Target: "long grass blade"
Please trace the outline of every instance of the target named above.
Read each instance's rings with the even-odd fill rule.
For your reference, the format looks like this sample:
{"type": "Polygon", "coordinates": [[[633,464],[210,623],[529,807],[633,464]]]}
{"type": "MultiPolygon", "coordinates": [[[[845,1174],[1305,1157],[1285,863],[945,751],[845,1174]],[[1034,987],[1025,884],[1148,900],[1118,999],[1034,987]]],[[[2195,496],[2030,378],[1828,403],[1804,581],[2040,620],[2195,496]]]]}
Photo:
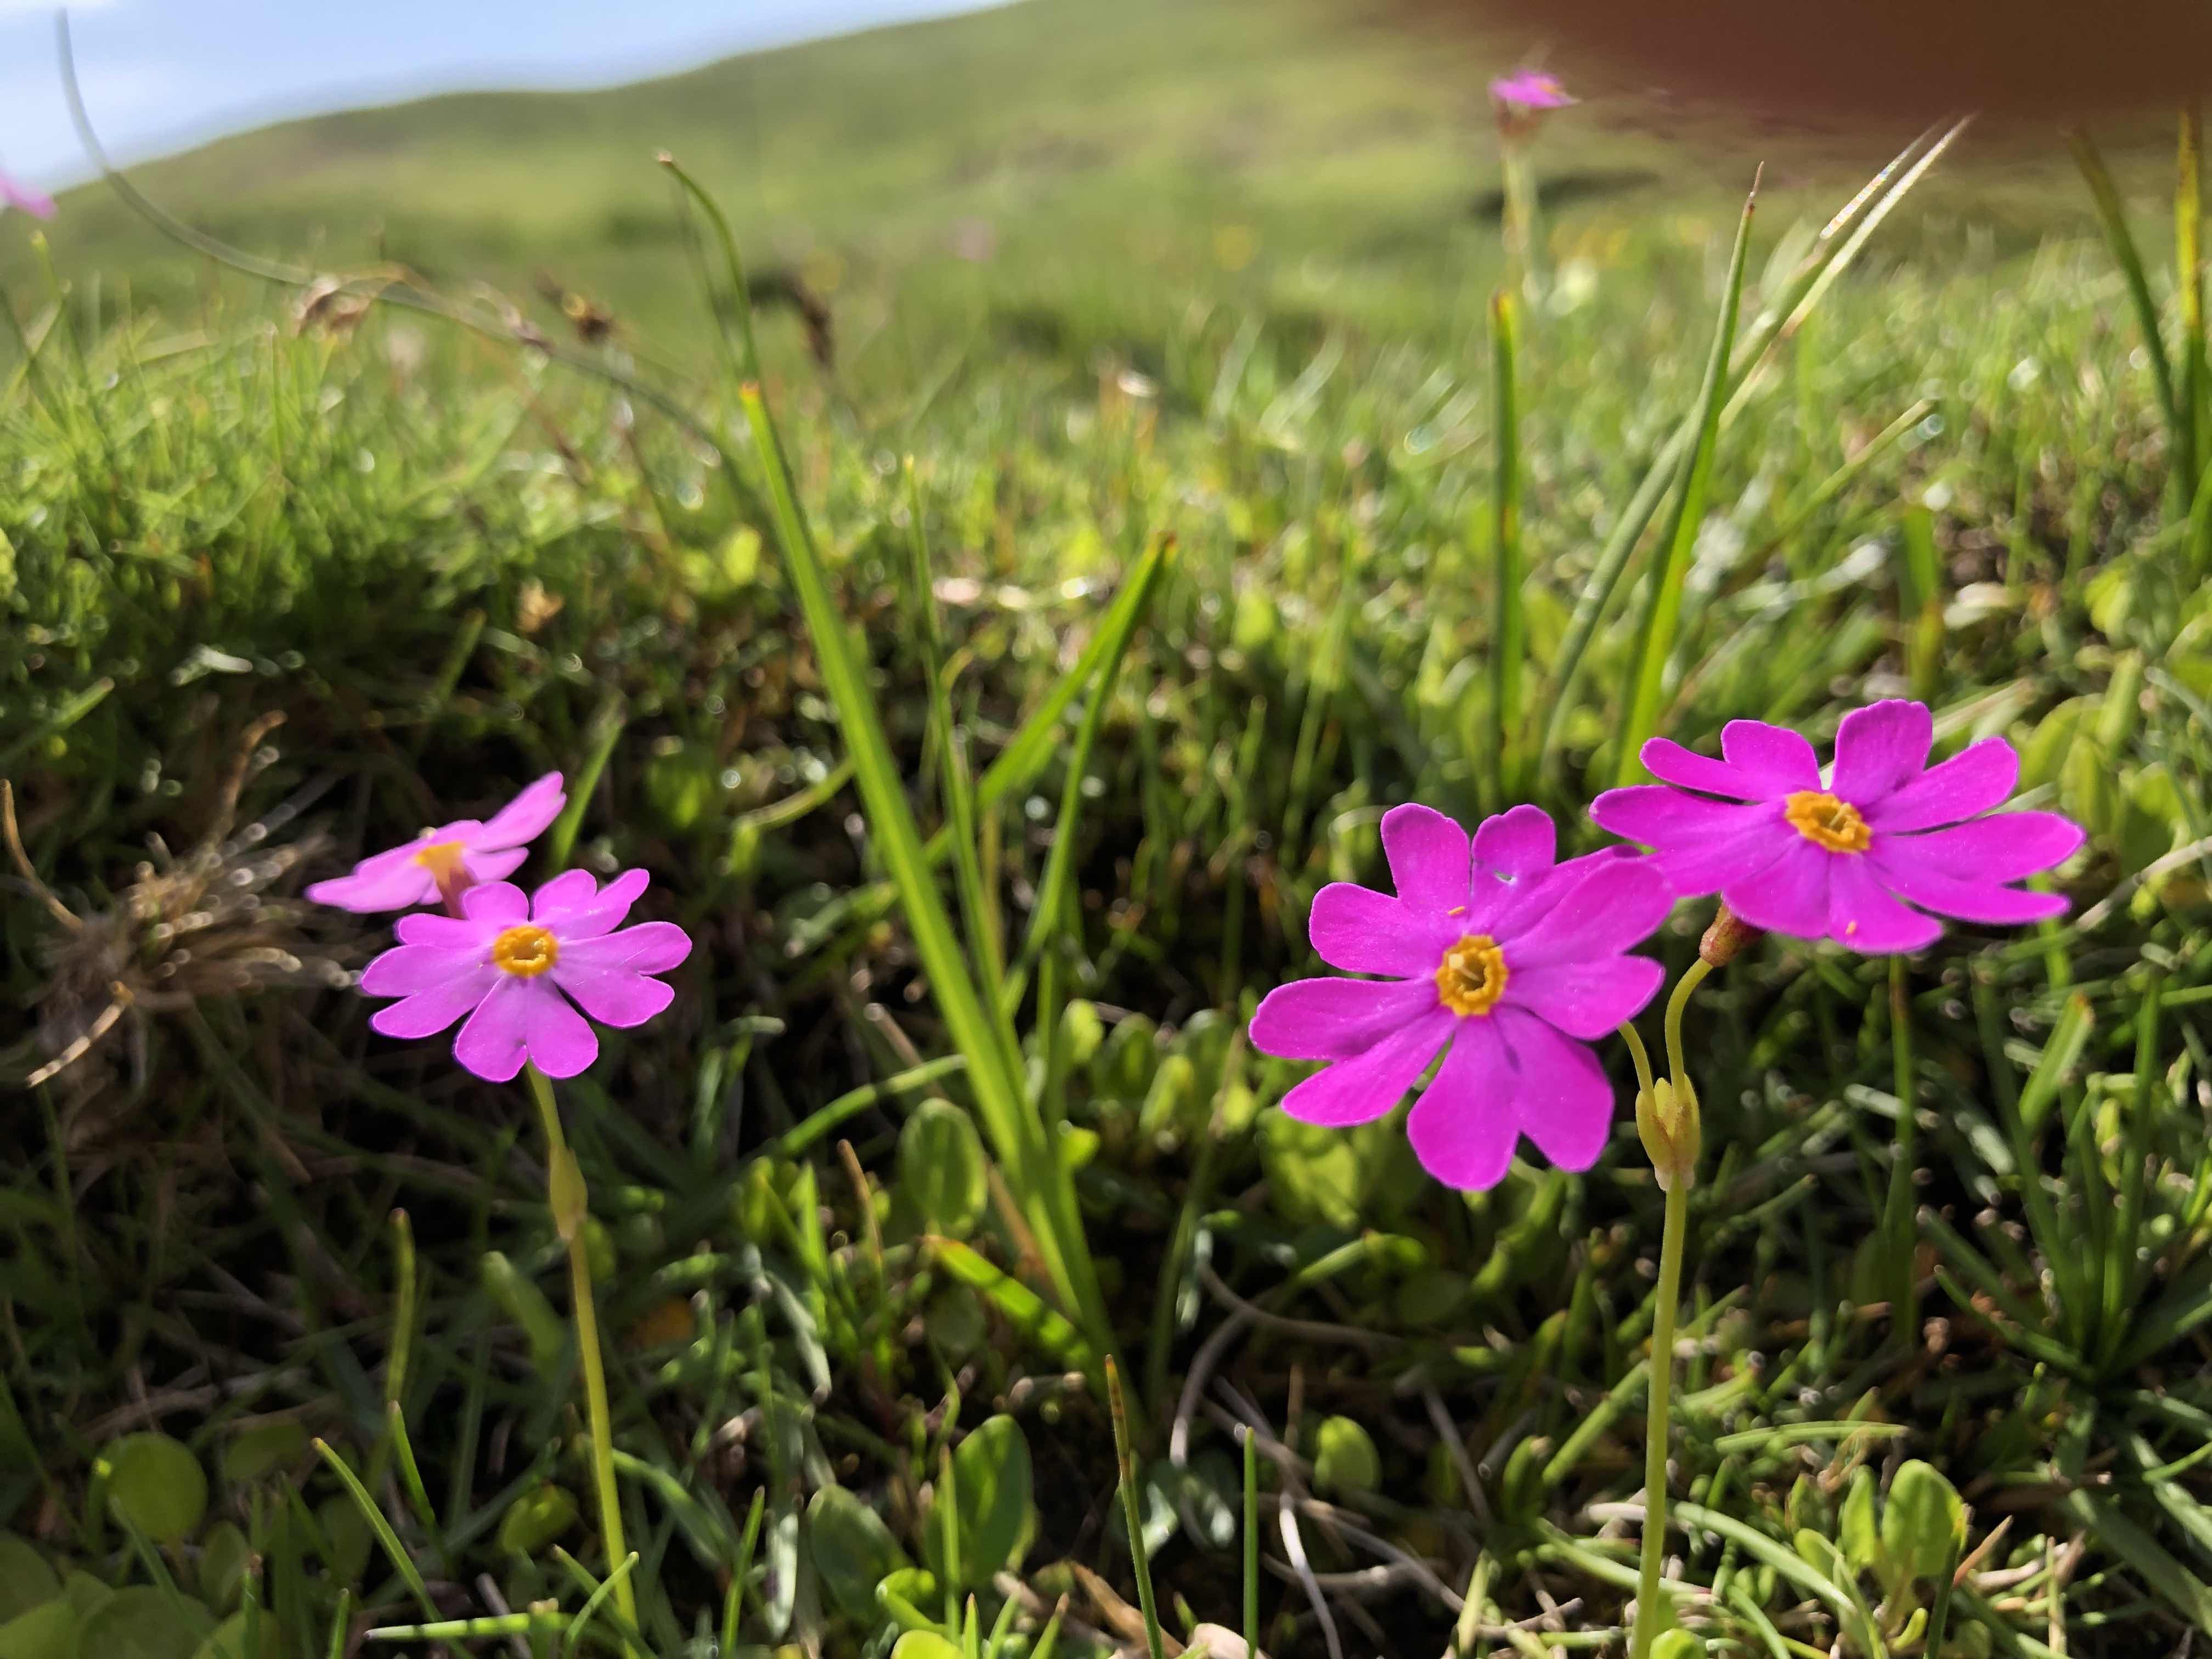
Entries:
{"type": "Polygon", "coordinates": [[[1666,541],[1667,553],[1656,571],[1635,647],[1622,724],[1617,734],[1616,781],[1626,785],[1641,775],[1640,747],[1656,730],[1687,576],[1711,479],[1758,190],[1755,179],[1740,220],[1725,281],[1722,307],[1700,392],[1697,437],[1688,457],[1666,541]]]}
{"type": "Polygon", "coordinates": [[[2155,395],[2170,432],[2176,428],[2179,413],[2173,376],[2164,340],[2159,309],[2150,289],[2146,268],[2127,219],[2124,203],[2096,144],[2086,131],[2077,130],[2069,134],[2076,165],[2087,185],[2106,241],[2125,281],[2153,374],[2155,395]]]}

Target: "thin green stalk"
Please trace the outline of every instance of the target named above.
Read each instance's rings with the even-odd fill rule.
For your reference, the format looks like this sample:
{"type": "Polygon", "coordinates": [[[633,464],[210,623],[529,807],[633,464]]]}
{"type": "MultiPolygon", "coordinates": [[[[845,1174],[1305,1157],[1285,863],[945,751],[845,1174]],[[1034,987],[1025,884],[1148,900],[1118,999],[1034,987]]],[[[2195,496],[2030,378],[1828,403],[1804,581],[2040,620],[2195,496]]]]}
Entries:
{"type": "Polygon", "coordinates": [[[1249,1426],[1239,1429],[1243,1452],[1243,1627],[1248,1655],[1259,1654],[1259,1503],[1256,1437],[1249,1426]]]}
{"type": "MultiPolygon", "coordinates": [[[[1674,1364],[1674,1346],[1679,1311],[1691,1170],[1678,1165],[1667,1177],[1660,1271],[1655,1295],[1646,1418],[1645,1510],[1641,1544],[1637,1615],[1632,1637],[1632,1659],[1647,1659],[1660,1632],[1673,1624],[1670,1607],[1662,1614],[1662,1569],[1668,1497],[1668,1454],[1674,1364]]],[[[1668,1000],[1664,1016],[1664,1034],[1675,1111],[1695,1116],[1697,1109],[1684,1059],[1681,1024],[1691,996],[1714,968],[1702,955],[1685,971],[1668,1000]]],[[[1640,1040],[1633,1040],[1631,1051],[1638,1059],[1640,1080],[1650,1077],[1640,1040]]],[[[1669,1130],[1678,1146],[1681,1143],[1678,1121],[1669,1130]]],[[[1693,1151],[1685,1156],[1684,1164],[1694,1163],[1693,1151]]]]}
{"type": "Polygon", "coordinates": [[[2159,1073],[2156,1042],[2160,1013],[2160,979],[2152,974],[2138,1016],[2135,1079],[2124,1144],[2121,1196],[2116,1236],[2105,1263],[2105,1337],[2108,1352],[2118,1346],[2118,1339],[2127,1333],[2129,1310],[2137,1305],[2138,1273],[2136,1258],[2155,1118],[2152,1098],[2159,1073]]]}
{"type": "Polygon", "coordinates": [[[1662,1572],[1668,1499],[1668,1449],[1675,1334],[1686,1224],[1688,1183],[1677,1180],[1667,1192],[1660,1269],[1651,1342],[1646,1435],[1645,1498],[1632,1650],[1633,1659],[1647,1659],[1657,1637],[1673,1620],[1662,1615],[1662,1572]]]}
{"type": "Polygon", "coordinates": [[[2203,448],[2200,422],[2204,372],[2205,339],[2201,254],[2202,203],[2201,174],[2202,133],[2199,109],[2191,102],[2181,113],[2178,146],[2175,216],[2176,277],[2182,324],[2174,396],[2175,427],[2174,485],[2181,514],[2186,517],[2193,501],[2203,448]]]}
{"type": "Polygon", "coordinates": [[[1510,293],[1502,289],[1492,296],[1492,356],[1496,465],[1492,545],[1494,576],[1490,745],[1494,808],[1502,811],[1511,799],[1515,769],[1511,750],[1519,744],[1526,649],[1522,599],[1522,574],[1520,541],[1521,484],[1517,426],[1516,363],[1518,340],[1517,308],[1510,293]]]}
{"type": "Polygon", "coordinates": [[[1143,1533],[1141,1498],[1139,1492],[1126,1404],[1118,1367],[1109,1356],[1104,1364],[1116,1449],[1119,1480],[1130,1551],[1150,1659],[1164,1659],[1164,1644],[1143,1533]]]}
{"type": "Polygon", "coordinates": [[[1890,958],[1889,985],[1890,1032],[1893,1066],[1893,1085],[1898,1102],[1893,1163],[1885,1206],[1884,1228],[1892,1277],[1890,1329],[1894,1339],[1909,1344],[1917,1327],[1916,1255],[1917,1233],[1913,1218],[1912,1181],[1916,1162],[1916,1073],[1905,958],[1900,956],[1890,958]]]}
{"type": "MultiPolygon", "coordinates": [[[[567,1248],[580,1365],[586,1384],[587,1418],[603,1550],[611,1573],[629,1559],[614,1467],[611,1412],[583,1224],[587,1211],[587,1198],[579,1165],[566,1142],[550,1080],[532,1064],[524,1068],[541,1117],[549,1151],[549,1196],[556,1227],[567,1248]]],[[[623,1620],[634,1629],[638,1620],[634,1591],[626,1573],[615,1579],[615,1598],[623,1620]]]]}

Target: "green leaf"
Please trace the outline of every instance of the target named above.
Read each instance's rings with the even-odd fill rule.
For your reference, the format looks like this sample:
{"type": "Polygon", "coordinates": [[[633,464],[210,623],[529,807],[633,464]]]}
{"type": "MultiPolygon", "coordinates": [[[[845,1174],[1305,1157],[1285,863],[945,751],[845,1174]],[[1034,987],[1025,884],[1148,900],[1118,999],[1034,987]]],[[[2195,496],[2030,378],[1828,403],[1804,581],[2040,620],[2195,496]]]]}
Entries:
{"type": "Polygon", "coordinates": [[[60,1578],[46,1558],[25,1540],[12,1534],[0,1534],[0,1625],[58,1597],[62,1594],[60,1578]]]}
{"type": "Polygon", "coordinates": [[[225,1482],[234,1485],[246,1484],[309,1454],[309,1436],[302,1425],[292,1419],[278,1419],[246,1428],[234,1437],[224,1450],[220,1469],[225,1482]]]}
{"type": "Polygon", "coordinates": [[[806,1510],[806,1532],[812,1563],[837,1609],[859,1624],[872,1625],[879,1613],[876,1588],[892,1574],[912,1565],[880,1516],[856,1495],[834,1485],[817,1490],[806,1510]]]}
{"type": "Polygon", "coordinates": [[[58,1598],[0,1624],[0,1659],[76,1659],[77,1634],[81,1616],[76,1606],[66,1598],[58,1598]]]}
{"type": "Polygon", "coordinates": [[[316,1518],[330,1547],[328,1564],[337,1583],[358,1583],[366,1569],[374,1541],[369,1525],[350,1498],[343,1494],[334,1494],[316,1506],[316,1518]]]}
{"type": "MultiPolygon", "coordinates": [[[[1018,1422],[1003,1414],[988,1419],[962,1441],[952,1455],[952,1464],[959,1589],[977,1589],[988,1585],[998,1572],[1018,1565],[1034,1538],[1037,1524],[1030,1454],[1018,1422]]],[[[943,1575],[942,1521],[933,1518],[925,1533],[931,1567],[943,1575]]]]}
{"type": "Polygon", "coordinates": [[[1881,1564],[1882,1537],[1876,1521],[1876,1479],[1872,1469],[1863,1464],[1855,1469],[1838,1516],[1839,1540],[1842,1554],[1856,1573],[1875,1571],[1881,1564]]]}
{"type": "Polygon", "coordinates": [[[1371,1492],[1379,1489],[1382,1472],[1379,1454],[1372,1438],[1361,1425],[1344,1416],[1325,1418],[1316,1431],[1314,1470],[1315,1488],[1322,1492],[1341,1494],[1371,1492]]]}
{"type": "Polygon", "coordinates": [[[215,1626],[215,1620],[197,1603],[157,1588],[140,1586],[121,1589],[82,1622],[76,1636],[76,1659],[192,1659],[215,1626]]]}
{"type": "Polygon", "coordinates": [[[930,1231],[964,1238],[982,1218],[988,1205],[988,1170],[984,1149],[970,1115],[947,1100],[934,1098],[921,1102],[902,1127],[898,1142],[897,1169],[901,1192],[914,1204],[930,1231]]]}
{"type": "Polygon", "coordinates": [[[1025,1285],[1011,1277],[970,1248],[958,1241],[939,1237],[927,1241],[933,1258],[962,1282],[980,1292],[1024,1335],[1074,1369],[1088,1370],[1095,1357],[1079,1331],[1025,1285]]]}
{"type": "Polygon", "coordinates": [[[499,1531],[500,1547],[505,1552],[532,1558],[568,1532],[580,1517],[576,1499],[562,1486],[544,1481],[515,1500],[503,1515],[499,1531]]]}
{"type": "Polygon", "coordinates": [[[1651,1645],[1650,1659],[1702,1659],[1709,1651],[1708,1645],[1701,1636],[1687,1630],[1677,1627],[1662,1633],[1651,1645]]]}
{"type": "Polygon", "coordinates": [[[963,1659],[961,1650],[952,1642],[932,1632],[910,1631],[902,1635],[891,1651],[891,1659],[963,1659]]]}
{"type": "Polygon", "coordinates": [[[205,1639],[193,1655],[193,1659],[283,1659],[277,1619],[266,1610],[252,1620],[244,1609],[228,1617],[205,1639]]]}
{"type": "Polygon", "coordinates": [[[223,1521],[210,1528],[201,1545],[198,1577],[201,1598],[217,1613],[226,1611],[238,1603],[252,1551],[246,1534],[234,1522],[223,1521]]]}
{"type": "Polygon", "coordinates": [[[95,1469],[105,1482],[109,1512],[161,1547],[179,1543],[194,1533],[206,1513],[209,1492],[207,1477],[197,1457],[183,1443],[156,1431],[131,1434],[110,1443],[100,1457],[95,1469]]]}
{"type": "Polygon", "coordinates": [[[1902,1579],[1936,1581],[1950,1575],[1965,1541],[1966,1522],[1963,1501],[1949,1480],[1931,1465],[1917,1459],[1902,1463],[1892,1480],[1881,1516],[1881,1545],[1902,1579]]]}

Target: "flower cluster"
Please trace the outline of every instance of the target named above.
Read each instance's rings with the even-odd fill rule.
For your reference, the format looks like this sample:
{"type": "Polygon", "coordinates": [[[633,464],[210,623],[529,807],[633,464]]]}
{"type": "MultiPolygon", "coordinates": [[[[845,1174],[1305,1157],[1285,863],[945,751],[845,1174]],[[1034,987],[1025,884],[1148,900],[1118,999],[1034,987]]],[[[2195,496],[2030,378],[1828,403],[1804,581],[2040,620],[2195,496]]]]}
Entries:
{"type": "Polygon", "coordinates": [[[1323,962],[1358,978],[1309,979],[1279,987],[1261,1003],[1249,1028],[1255,1047],[1282,1058],[1328,1062],[1288,1092],[1283,1109],[1300,1121],[1341,1127],[1382,1118],[1443,1055],[1407,1121],[1407,1135],[1425,1169],[1455,1188],[1485,1188],[1503,1178],[1521,1136],[1561,1169],[1587,1170],[1604,1146],[1613,1115],[1613,1092],[1588,1043],[1636,1017],[1659,988],[1660,965],[1629,952],[1656,929],[1678,898],[1716,894],[1744,926],[1879,954],[1917,951],[1941,935],[1941,918],[2014,925],[2062,914],[2065,899],[2013,884],[2065,861],[2082,842],[2080,827],[2049,811],[1994,812],[2017,783],[2018,756],[2002,738],[1988,738],[1932,767],[1933,719],[1924,704],[1890,700],[1846,714],[1828,769],[1801,733],[1749,720],[1728,725],[1718,760],[1656,738],[1640,754],[1660,784],[1608,791],[1590,809],[1597,824],[1651,852],[1620,846],[1560,864],[1550,817],[1527,805],[1484,822],[1473,837],[1439,812],[1409,805],[1386,814],[1381,829],[1395,896],[1343,883],[1323,888],[1311,909],[1310,940],[1323,962]]]}
{"type": "Polygon", "coordinates": [[[586,871],[556,874],[529,896],[506,880],[526,859],[528,844],[556,821],[567,800],[558,773],[539,778],[489,821],[459,820],[423,831],[415,842],[366,858],[349,875],[309,887],[311,899],[357,912],[390,911],[440,903],[446,914],[421,911],[401,917],[394,927],[400,943],[368,963],[360,984],[366,994],[398,999],[372,1016],[374,1029],[394,1037],[429,1037],[461,1022],[453,1052],[463,1066],[489,1081],[508,1082],[528,1063],[551,1078],[577,1076],[596,1060],[599,1044],[589,1018],[616,1028],[641,1025],[670,1006],[674,991],[658,977],[687,958],[692,944],[682,928],[666,921],[621,926],[649,881],[644,870],[627,870],[603,886],[586,871]]]}

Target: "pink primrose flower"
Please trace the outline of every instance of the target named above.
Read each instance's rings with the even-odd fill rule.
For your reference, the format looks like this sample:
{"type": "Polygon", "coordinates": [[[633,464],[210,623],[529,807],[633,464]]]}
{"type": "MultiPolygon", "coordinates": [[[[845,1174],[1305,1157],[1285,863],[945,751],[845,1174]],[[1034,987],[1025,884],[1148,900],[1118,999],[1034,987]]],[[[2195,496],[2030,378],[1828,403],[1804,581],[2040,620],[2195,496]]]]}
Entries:
{"type": "Polygon", "coordinates": [[[456,1060],[487,1081],[508,1082],[528,1060],[549,1077],[568,1078],[585,1071],[597,1058],[599,1042],[585,1016],[619,1029],[641,1025],[669,1006],[673,988],[653,976],[684,961],[692,945],[683,928],[666,921],[619,927],[649,880],[644,870],[625,872],[601,889],[588,871],[571,870],[548,880],[529,898],[508,882],[474,885],[462,895],[459,917],[420,912],[400,918],[395,928],[402,943],[371,961],[360,987],[366,994],[399,998],[372,1016],[373,1028],[387,1036],[409,1039],[435,1035],[467,1016],[453,1045],[456,1060]]]}
{"type": "Polygon", "coordinates": [[[1250,1024],[1255,1046],[1279,1057],[1331,1062],[1290,1090],[1282,1107],[1294,1119],[1335,1127],[1362,1124],[1389,1113],[1441,1052],[1445,1057],[1410,1114],[1407,1133],[1425,1169],[1455,1188],[1487,1188],[1504,1176],[1522,1134],[1561,1169],[1587,1170],[1602,1151],[1613,1115],[1614,1091],[1587,1042],[1607,1035],[1645,1006],[1662,978],[1658,962],[1623,954],[1660,925],[1674,898],[1651,863],[1617,849],[1558,865],[1554,823],[1542,810],[1525,805],[1483,822],[1474,839],[1449,817],[1411,804],[1387,813],[1381,830],[1396,897],[1347,883],[1328,885],[1316,897],[1309,927],[1315,950],[1334,968],[1388,979],[1313,978],[1279,987],[1262,1001],[1250,1024]]]}
{"type": "Polygon", "coordinates": [[[1918,951],[1941,936],[1939,916],[1981,924],[2015,925],[2062,915],[2066,899],[2009,884],[2062,863],[2082,844],[2083,830],[2063,816],[2041,811],[1990,814],[2015,788],[2019,757],[2003,738],[1986,738],[1931,768],[1932,714],[1920,702],[1891,699],[1852,711],[1841,720],[1832,767],[1824,775],[1812,744],[1798,732],[1753,720],[1731,721],[1723,731],[1721,759],[1699,756],[1668,739],[1651,739],[1640,752],[1644,766],[1664,783],[1609,790],[1591,806],[1591,817],[1611,832],[1651,848],[1664,878],[1683,896],[1717,893],[1730,912],[1753,927],[1810,939],[1826,939],[1869,955],[1918,951]]]}
{"type": "Polygon", "coordinates": [[[0,203],[24,211],[39,219],[50,221],[56,216],[57,208],[53,199],[44,192],[21,182],[4,171],[0,171],[0,203]]]}
{"type": "Polygon", "coordinates": [[[1573,105],[1578,100],[1567,94],[1559,78],[1547,73],[1525,69],[1491,81],[1487,88],[1495,103],[1515,113],[1553,110],[1573,105]]]}
{"type": "Polygon", "coordinates": [[[551,824],[567,804],[562,775],[555,771],[536,780],[489,821],[461,820],[423,830],[416,842],[365,858],[349,875],[309,885],[305,895],[314,902],[358,913],[390,911],[441,902],[457,914],[462,894],[479,884],[501,880],[526,861],[528,844],[551,824]]]}

